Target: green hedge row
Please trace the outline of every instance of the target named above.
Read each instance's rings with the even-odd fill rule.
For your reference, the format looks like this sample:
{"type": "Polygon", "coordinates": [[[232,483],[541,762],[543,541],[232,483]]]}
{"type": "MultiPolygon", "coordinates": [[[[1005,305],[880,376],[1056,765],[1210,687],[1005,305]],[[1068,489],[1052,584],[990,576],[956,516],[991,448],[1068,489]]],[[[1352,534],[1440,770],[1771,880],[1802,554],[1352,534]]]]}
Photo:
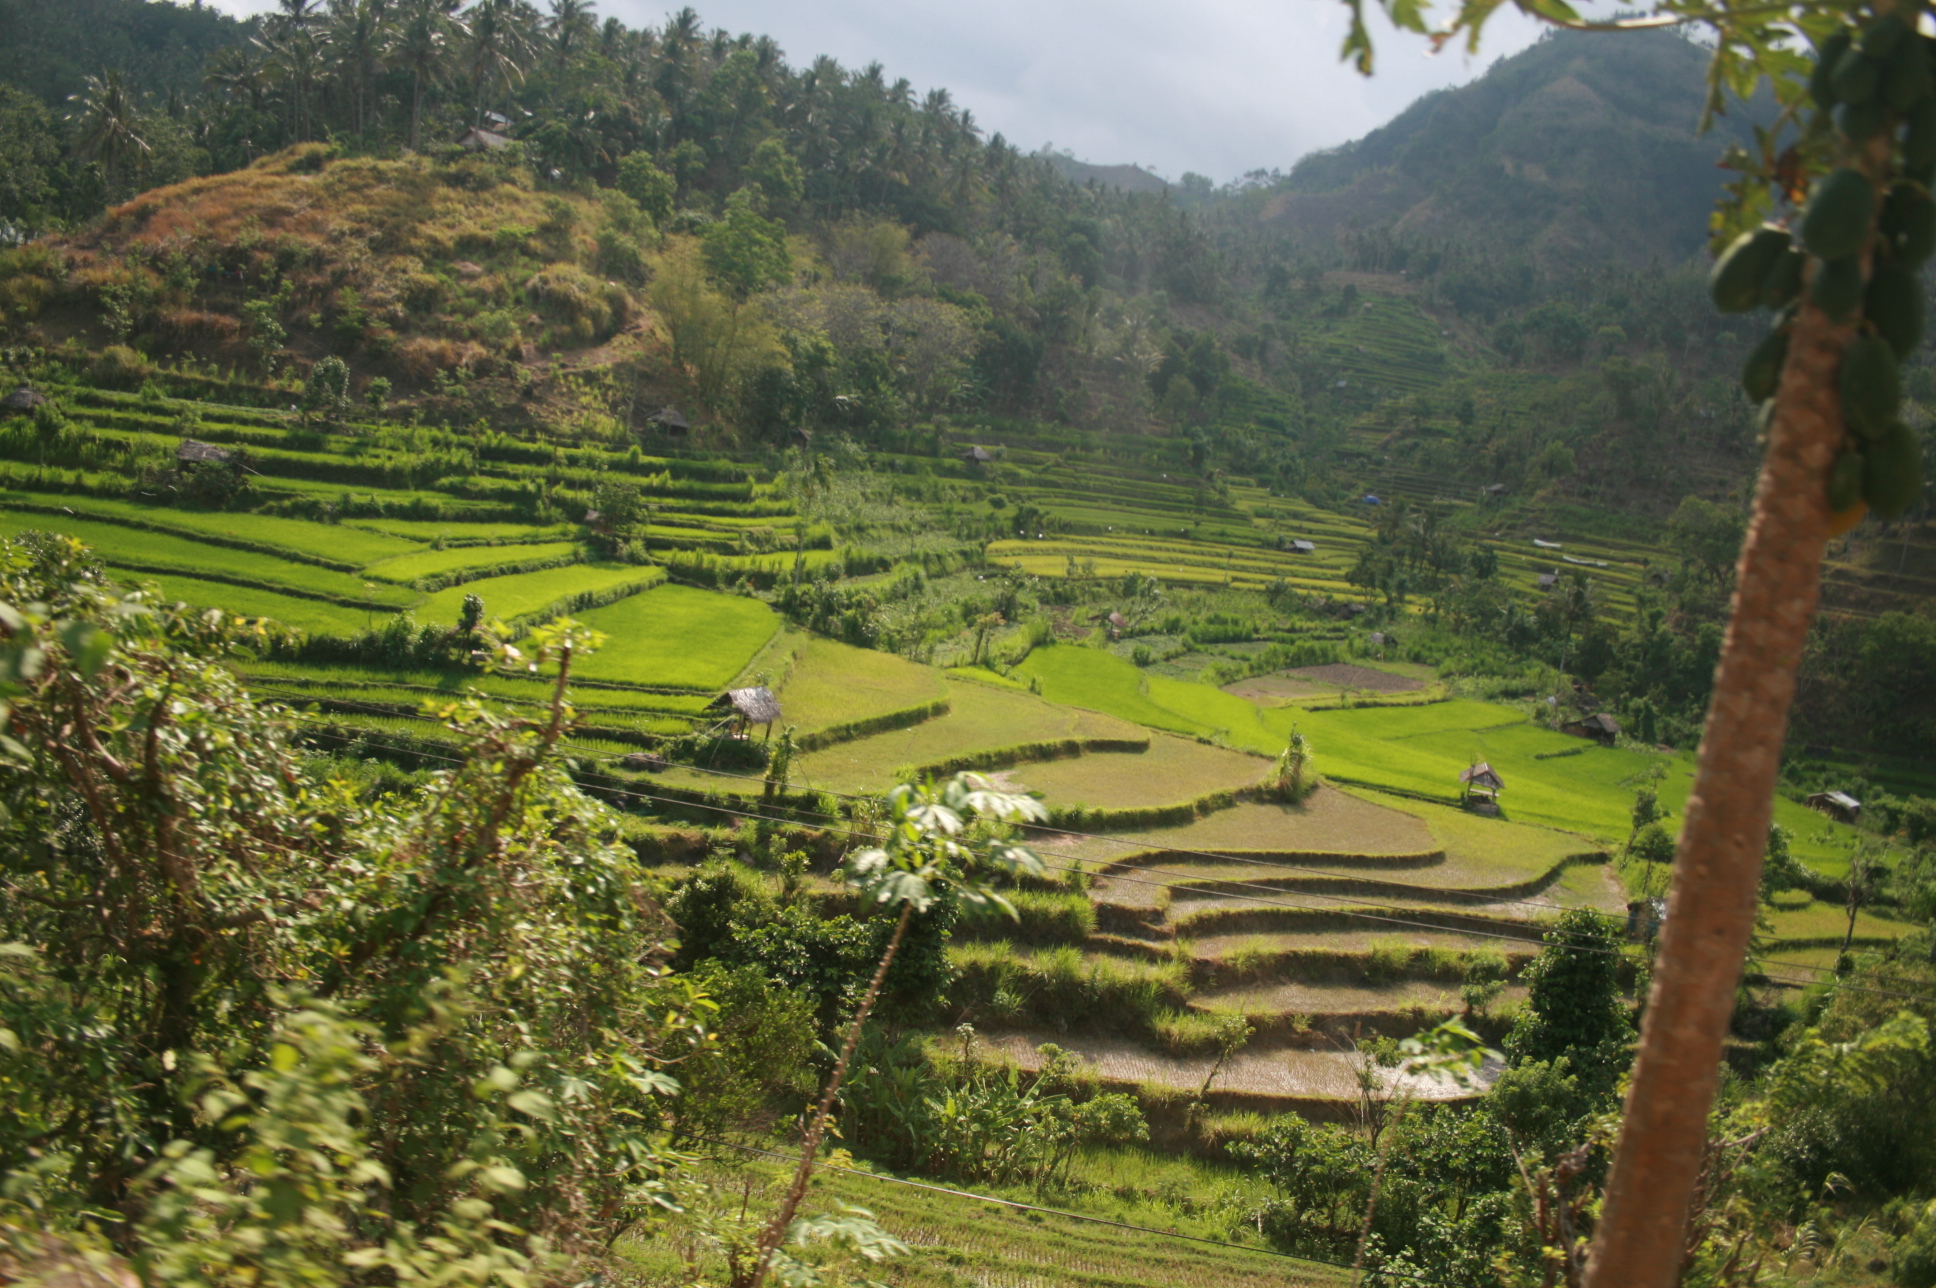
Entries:
{"type": "MultiPolygon", "coordinates": [[[[647,589],[663,580],[662,575],[647,575],[638,579],[602,589],[583,592],[556,600],[540,609],[511,618],[507,623],[515,635],[520,635],[552,618],[583,612],[617,602],[647,589]]],[[[659,574],[659,569],[643,569],[646,573],[659,574]]]]}
{"type": "Polygon", "coordinates": [[[584,555],[582,549],[576,553],[460,569],[416,580],[411,583],[414,589],[427,594],[434,593],[453,586],[491,577],[546,570],[573,565],[583,561],[584,555]]]}
{"type": "Polygon", "coordinates": [[[929,777],[939,778],[965,771],[1006,768],[1014,765],[1073,758],[1089,752],[1118,752],[1141,753],[1149,750],[1149,739],[1077,739],[1072,738],[1016,744],[987,749],[925,764],[903,767],[896,776],[906,781],[929,777]]]}
{"type": "Polygon", "coordinates": [[[810,752],[875,734],[914,726],[950,713],[951,704],[946,698],[922,705],[883,713],[858,720],[836,724],[799,736],[795,745],[800,752],[810,752]]]}

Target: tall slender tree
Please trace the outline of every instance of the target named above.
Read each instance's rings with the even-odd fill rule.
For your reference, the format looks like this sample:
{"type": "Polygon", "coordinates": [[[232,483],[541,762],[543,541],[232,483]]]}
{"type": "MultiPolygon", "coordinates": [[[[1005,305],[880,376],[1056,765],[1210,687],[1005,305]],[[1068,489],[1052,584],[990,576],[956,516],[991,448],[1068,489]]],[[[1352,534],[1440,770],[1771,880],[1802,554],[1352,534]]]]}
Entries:
{"type": "Polygon", "coordinates": [[[99,76],[86,76],[83,90],[70,99],[76,106],[77,150],[99,161],[103,168],[105,185],[110,202],[114,199],[125,166],[151,155],[151,148],[144,135],[137,98],[127,86],[119,72],[110,70],[99,76]]]}
{"type": "Polygon", "coordinates": [[[423,102],[426,90],[443,84],[450,69],[453,44],[465,34],[465,26],[452,12],[451,0],[407,0],[400,14],[390,57],[391,65],[411,76],[411,96],[408,146],[413,150],[420,149],[423,102]]]}

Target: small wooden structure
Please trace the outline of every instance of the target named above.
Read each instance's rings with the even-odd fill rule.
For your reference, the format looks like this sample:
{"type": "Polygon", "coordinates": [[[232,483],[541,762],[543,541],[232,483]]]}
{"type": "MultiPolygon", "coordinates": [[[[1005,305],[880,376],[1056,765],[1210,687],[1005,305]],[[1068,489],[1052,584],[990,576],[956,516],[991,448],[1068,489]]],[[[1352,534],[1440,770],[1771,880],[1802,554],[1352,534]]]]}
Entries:
{"type": "Polygon", "coordinates": [[[0,400],[0,408],[10,412],[31,412],[48,401],[45,396],[28,386],[22,385],[0,400]]]}
{"type": "Polygon", "coordinates": [[[1094,620],[1101,624],[1105,627],[1109,639],[1113,640],[1118,639],[1127,628],[1127,621],[1119,611],[1112,610],[1108,612],[1096,614],[1094,620]]]}
{"type": "Polygon", "coordinates": [[[1482,495],[1488,498],[1495,498],[1503,496],[1507,490],[1506,485],[1502,483],[1495,483],[1482,488],[1482,495]]]}
{"type": "Polygon", "coordinates": [[[1810,795],[1805,799],[1808,805],[1841,822],[1854,824],[1859,817],[1862,806],[1860,801],[1841,791],[1827,791],[1810,795]]]}
{"type": "Polygon", "coordinates": [[[811,450],[812,438],[811,431],[803,427],[795,427],[785,436],[785,441],[788,446],[804,450],[811,450]]]}
{"type": "Polygon", "coordinates": [[[706,710],[724,715],[733,724],[732,737],[745,738],[751,725],[760,724],[765,726],[765,736],[770,737],[772,724],[782,718],[782,711],[776,697],[766,685],[761,685],[743,689],[729,690],[709,703],[706,710]]]}
{"type": "Polygon", "coordinates": [[[674,406],[666,405],[647,418],[648,422],[656,426],[667,435],[676,436],[685,436],[691,431],[691,424],[687,417],[674,406]]]}
{"type": "Polygon", "coordinates": [[[1316,549],[1314,542],[1304,539],[1295,539],[1290,542],[1290,549],[1293,553],[1304,554],[1310,554],[1315,553],[1316,549]]]}
{"type": "Polygon", "coordinates": [[[1467,808],[1485,811],[1497,811],[1497,795],[1503,790],[1503,781],[1496,771],[1485,761],[1470,766],[1459,775],[1459,780],[1462,785],[1462,805],[1467,808]]]}
{"type": "Polygon", "coordinates": [[[185,439],[180,442],[177,453],[178,464],[186,466],[209,464],[229,464],[232,455],[228,450],[192,439],[185,439]]]}
{"type": "Polygon", "coordinates": [[[501,150],[509,146],[512,141],[509,137],[496,131],[473,127],[465,130],[454,141],[457,146],[469,152],[477,153],[501,150]]]}
{"type": "Polygon", "coordinates": [[[1562,724],[1559,731],[1570,736],[1588,738],[1607,746],[1614,745],[1620,732],[1620,727],[1616,718],[1608,713],[1603,712],[1562,724]]]}
{"type": "Polygon", "coordinates": [[[1538,574],[1538,587],[1542,590],[1550,590],[1557,586],[1559,579],[1558,570],[1538,574]]]}
{"type": "Polygon", "coordinates": [[[973,466],[983,466],[993,461],[993,456],[979,445],[970,447],[961,458],[967,463],[973,466]]]}

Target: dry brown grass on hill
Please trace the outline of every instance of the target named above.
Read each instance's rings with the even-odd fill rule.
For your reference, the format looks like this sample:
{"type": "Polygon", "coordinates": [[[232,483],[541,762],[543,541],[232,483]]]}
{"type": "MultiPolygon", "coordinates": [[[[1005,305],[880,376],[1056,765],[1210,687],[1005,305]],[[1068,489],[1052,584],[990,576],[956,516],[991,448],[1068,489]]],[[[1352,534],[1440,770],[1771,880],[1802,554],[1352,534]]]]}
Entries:
{"type": "MultiPolygon", "coordinates": [[[[449,369],[480,372],[522,357],[525,345],[574,352],[624,336],[642,308],[630,288],[607,273],[598,237],[611,226],[613,196],[538,190],[519,171],[478,158],[336,158],[324,145],[306,145],[259,161],[251,167],[144,192],[83,232],[44,243],[65,266],[30,295],[48,306],[42,330],[105,343],[98,315],[106,291],[122,292],[132,314],[134,342],[151,350],[234,363],[250,358],[245,304],[286,291],[277,310],[291,350],[304,359],[331,353],[420,382],[449,369]]],[[[653,236],[647,223],[624,236],[653,236]]]]}

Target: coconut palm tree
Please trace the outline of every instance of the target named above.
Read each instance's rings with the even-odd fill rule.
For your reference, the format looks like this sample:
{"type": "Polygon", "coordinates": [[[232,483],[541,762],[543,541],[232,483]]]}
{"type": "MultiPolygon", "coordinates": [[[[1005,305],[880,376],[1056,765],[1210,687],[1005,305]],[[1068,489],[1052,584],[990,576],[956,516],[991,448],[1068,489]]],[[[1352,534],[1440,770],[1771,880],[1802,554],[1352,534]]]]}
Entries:
{"type": "Polygon", "coordinates": [[[367,134],[370,87],[385,61],[393,34],[393,14],[389,0],[331,0],[325,29],[327,56],[339,80],[348,85],[353,109],[355,131],[360,136],[367,134]]]}
{"type": "Polygon", "coordinates": [[[144,137],[137,98],[127,87],[118,71],[106,71],[99,77],[85,77],[83,90],[69,100],[76,105],[77,147],[82,154],[99,160],[103,167],[106,190],[111,201],[118,186],[118,173],[128,161],[138,161],[152,152],[144,137]]]}
{"type": "Polygon", "coordinates": [[[480,0],[464,14],[470,28],[464,59],[475,88],[473,123],[481,126],[487,97],[494,93],[500,93],[521,82],[534,53],[534,39],[525,15],[529,12],[519,0],[480,0]]]}
{"type": "Polygon", "coordinates": [[[592,0],[551,0],[549,17],[545,20],[545,30],[551,41],[560,65],[568,63],[577,50],[595,32],[592,0]]]}
{"type": "Polygon", "coordinates": [[[452,44],[465,34],[465,25],[453,14],[451,0],[408,0],[400,14],[395,39],[391,46],[390,61],[393,68],[410,73],[412,83],[409,146],[413,151],[420,148],[422,107],[425,90],[441,83],[449,71],[452,44]]]}

